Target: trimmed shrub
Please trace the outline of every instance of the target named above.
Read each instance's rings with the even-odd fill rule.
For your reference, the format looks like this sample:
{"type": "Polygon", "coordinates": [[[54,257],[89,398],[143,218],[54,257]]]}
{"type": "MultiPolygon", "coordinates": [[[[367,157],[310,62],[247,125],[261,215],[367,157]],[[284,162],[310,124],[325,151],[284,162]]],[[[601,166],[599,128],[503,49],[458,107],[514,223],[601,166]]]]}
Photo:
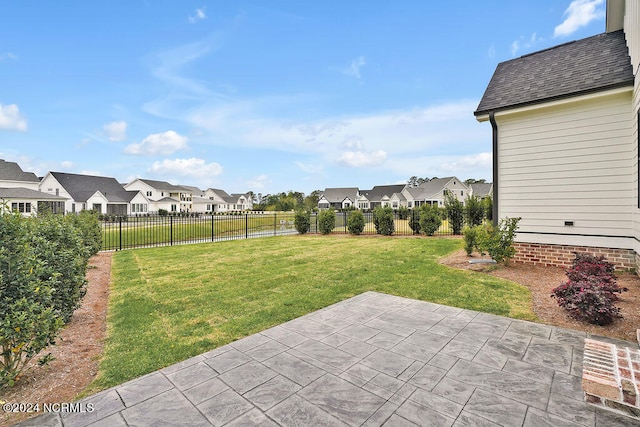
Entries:
{"type": "Polygon", "coordinates": [[[158,215],[161,216],[168,216],[169,212],[165,209],[159,209],[158,211],[158,215]]]}
{"type": "Polygon", "coordinates": [[[421,229],[420,220],[420,213],[419,209],[412,209],[410,212],[408,219],[408,224],[411,229],[413,232],[413,234],[420,234],[421,229]]]}
{"type": "Polygon", "coordinates": [[[101,250],[102,244],[102,232],[97,216],[94,211],[83,210],[76,215],[72,215],[68,216],[73,224],[78,230],[83,244],[87,250],[87,259],[96,254],[101,250]]]}
{"type": "Polygon", "coordinates": [[[478,249],[478,236],[481,226],[475,226],[473,227],[466,227],[463,232],[464,238],[464,248],[468,256],[471,256],[474,250],[474,249],[478,249]]]}
{"type": "Polygon", "coordinates": [[[294,223],[295,229],[301,234],[306,234],[310,229],[310,222],[311,224],[310,216],[310,212],[305,210],[300,210],[295,212],[294,223]]]}
{"type": "Polygon", "coordinates": [[[392,235],[395,231],[394,213],[391,207],[387,206],[383,208],[379,207],[374,209],[374,223],[376,230],[377,234],[386,235],[392,235]]]}
{"type": "Polygon", "coordinates": [[[441,215],[440,210],[437,205],[424,204],[420,208],[419,222],[421,231],[429,236],[433,236],[442,224],[442,219],[441,215]]]}
{"type": "Polygon", "coordinates": [[[348,214],[347,225],[348,230],[350,234],[356,235],[360,235],[364,230],[365,225],[365,221],[363,213],[359,210],[355,210],[348,214]]]}
{"type": "Polygon", "coordinates": [[[335,227],[336,217],[334,210],[330,209],[323,210],[319,213],[318,220],[318,228],[321,234],[325,235],[330,234],[335,227]]]}
{"type": "Polygon", "coordinates": [[[445,208],[446,216],[453,231],[453,235],[460,235],[464,224],[464,207],[461,201],[456,198],[451,192],[447,191],[445,194],[445,208]]]}
{"type": "Polygon", "coordinates": [[[482,202],[478,197],[474,196],[469,196],[465,201],[464,211],[466,224],[470,227],[481,225],[485,216],[485,211],[482,202]]]}
{"type": "MultiPolygon", "coordinates": [[[[44,262],[39,260],[33,245],[42,243],[42,237],[35,236],[33,231],[35,219],[26,219],[17,213],[2,213],[0,217],[0,279],[0,388],[13,385],[25,365],[42,350],[54,342],[56,335],[64,323],[54,307],[52,297],[53,291],[49,281],[42,281],[44,262]]],[[[44,362],[49,359],[45,355],[44,362]]]]}
{"type": "Polygon", "coordinates": [[[498,263],[502,263],[507,264],[511,258],[515,255],[516,250],[513,246],[513,242],[515,237],[515,233],[518,228],[518,224],[521,218],[520,217],[512,218],[506,217],[501,220],[496,228],[491,225],[480,226],[477,235],[477,247],[483,255],[487,253],[498,263]]]}
{"type": "Polygon", "coordinates": [[[602,326],[612,323],[616,317],[621,317],[619,308],[614,303],[619,299],[618,294],[628,290],[617,285],[614,273],[614,266],[602,256],[598,257],[590,255],[576,253],[574,261],[566,273],[569,280],[564,284],[552,290],[552,297],[556,299],[559,305],[567,310],[574,318],[602,326]]]}
{"type": "Polygon", "coordinates": [[[52,299],[53,307],[65,323],[69,321],[73,313],[79,306],[81,300],[86,293],[86,272],[88,260],[92,254],[93,247],[85,245],[81,228],[74,225],[74,216],[47,215],[33,222],[32,244],[34,252],[37,258],[42,264],[37,273],[42,282],[47,282],[52,291],[52,299]]]}

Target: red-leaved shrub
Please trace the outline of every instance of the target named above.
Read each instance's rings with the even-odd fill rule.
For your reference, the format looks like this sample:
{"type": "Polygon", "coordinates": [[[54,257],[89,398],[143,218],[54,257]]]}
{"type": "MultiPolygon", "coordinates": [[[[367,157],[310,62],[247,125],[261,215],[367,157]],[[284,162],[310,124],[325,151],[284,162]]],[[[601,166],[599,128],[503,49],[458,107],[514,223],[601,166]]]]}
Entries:
{"type": "Polygon", "coordinates": [[[552,290],[552,297],[556,298],[559,305],[567,310],[575,318],[599,325],[606,325],[610,323],[617,317],[621,317],[619,308],[614,305],[618,298],[618,294],[628,290],[617,285],[614,273],[615,267],[602,256],[596,257],[592,255],[576,253],[572,266],[568,268],[566,273],[569,280],[564,284],[552,290]]]}

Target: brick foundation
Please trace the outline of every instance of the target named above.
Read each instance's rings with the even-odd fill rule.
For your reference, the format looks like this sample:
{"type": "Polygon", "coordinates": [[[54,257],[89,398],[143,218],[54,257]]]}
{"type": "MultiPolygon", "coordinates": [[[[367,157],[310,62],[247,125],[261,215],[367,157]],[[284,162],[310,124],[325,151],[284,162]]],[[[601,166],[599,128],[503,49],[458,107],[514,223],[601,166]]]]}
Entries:
{"type": "Polygon", "coordinates": [[[639,271],[636,267],[640,265],[640,256],[630,249],[599,248],[580,246],[557,245],[551,244],[527,243],[515,242],[514,246],[516,250],[516,254],[513,259],[515,262],[519,262],[537,265],[566,267],[570,266],[574,258],[574,252],[586,253],[598,256],[603,255],[619,269],[639,271]]]}
{"type": "Polygon", "coordinates": [[[593,340],[585,338],[582,384],[585,395],[585,401],[590,404],[640,420],[640,350],[626,347],[619,347],[613,344],[593,340]]]}

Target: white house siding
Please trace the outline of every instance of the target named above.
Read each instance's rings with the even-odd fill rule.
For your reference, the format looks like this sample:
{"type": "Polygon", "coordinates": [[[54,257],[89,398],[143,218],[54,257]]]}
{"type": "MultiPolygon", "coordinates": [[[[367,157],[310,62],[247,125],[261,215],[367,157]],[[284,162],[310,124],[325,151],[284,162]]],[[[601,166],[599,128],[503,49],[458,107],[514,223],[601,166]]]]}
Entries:
{"type": "Polygon", "coordinates": [[[633,170],[633,183],[634,187],[633,196],[634,219],[633,224],[634,249],[636,254],[640,254],[640,208],[638,210],[640,193],[638,172],[640,167],[638,163],[640,144],[638,124],[640,105],[640,74],[638,70],[640,58],[640,29],[638,28],[640,24],[640,4],[635,0],[626,0],[624,32],[632,62],[633,69],[635,76],[631,116],[632,130],[632,158],[634,163],[633,170]]]}
{"type": "Polygon", "coordinates": [[[634,199],[636,161],[630,154],[634,152],[633,124],[630,120],[632,94],[630,90],[617,90],[560,102],[544,104],[518,112],[496,114],[498,130],[499,194],[499,217],[522,217],[517,241],[626,248],[632,248],[632,226],[635,209],[629,201],[634,199]],[[565,221],[574,221],[574,226],[565,226],[565,221]]]}
{"type": "Polygon", "coordinates": [[[58,195],[67,199],[65,202],[65,212],[73,212],[72,207],[74,202],[71,196],[60,184],[54,176],[49,172],[41,181],[39,187],[39,191],[50,194],[58,195]]]}

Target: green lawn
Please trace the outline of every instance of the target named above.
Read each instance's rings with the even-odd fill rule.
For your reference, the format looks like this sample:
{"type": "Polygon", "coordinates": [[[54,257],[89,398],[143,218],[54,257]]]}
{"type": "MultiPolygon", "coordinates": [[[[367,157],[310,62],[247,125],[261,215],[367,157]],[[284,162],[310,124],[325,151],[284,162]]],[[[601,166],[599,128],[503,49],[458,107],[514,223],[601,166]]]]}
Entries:
{"type": "Polygon", "coordinates": [[[123,251],[114,254],[105,351],[97,379],[88,391],[92,392],[112,386],[260,331],[369,290],[376,291],[523,319],[534,320],[529,291],[522,286],[487,275],[451,269],[436,263],[439,257],[461,247],[460,239],[356,237],[346,236],[297,236],[273,237],[192,245],[123,251]]]}

